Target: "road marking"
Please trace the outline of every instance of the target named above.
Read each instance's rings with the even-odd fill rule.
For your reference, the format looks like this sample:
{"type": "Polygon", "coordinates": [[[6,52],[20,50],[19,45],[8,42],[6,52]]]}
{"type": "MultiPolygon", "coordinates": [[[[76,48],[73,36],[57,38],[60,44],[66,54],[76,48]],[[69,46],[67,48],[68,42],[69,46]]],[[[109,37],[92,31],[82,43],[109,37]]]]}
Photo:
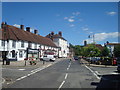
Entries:
{"type": "Polygon", "coordinates": [[[69,70],[69,68],[66,69],[69,70]]]}
{"type": "Polygon", "coordinates": [[[24,69],[17,69],[20,70],[26,70],[24,69]]]}
{"type": "Polygon", "coordinates": [[[65,82],[64,80],[59,87],[58,90],[62,89],[61,88],[65,82]]]}
{"type": "Polygon", "coordinates": [[[89,68],[89,67],[84,64],[85,67],[93,73],[96,77],[96,78],[100,80],[101,78],[95,73],[94,72],[94,71],[89,68]]]}
{"type": "Polygon", "coordinates": [[[66,79],[67,79],[68,73],[66,73],[65,78],[66,79]]]}
{"type": "Polygon", "coordinates": [[[17,81],[20,80],[21,80],[27,77],[28,76],[24,76],[19,78],[18,77],[17,81]]]}
{"type": "Polygon", "coordinates": [[[101,75],[97,72],[99,71],[95,71],[96,74],[99,75],[101,75]]]}
{"type": "Polygon", "coordinates": [[[6,82],[5,81],[4,77],[3,79],[2,77],[2,83],[6,82]]]}
{"type": "MultiPolygon", "coordinates": [[[[15,80],[17,81],[21,80],[27,77],[40,71],[52,65],[53,64],[50,64],[46,66],[41,67],[43,68],[38,68],[31,71],[31,73],[26,75],[26,76],[21,77],[15,80]]],[[[22,70],[24,69],[20,69],[18,70],[22,70]]]]}

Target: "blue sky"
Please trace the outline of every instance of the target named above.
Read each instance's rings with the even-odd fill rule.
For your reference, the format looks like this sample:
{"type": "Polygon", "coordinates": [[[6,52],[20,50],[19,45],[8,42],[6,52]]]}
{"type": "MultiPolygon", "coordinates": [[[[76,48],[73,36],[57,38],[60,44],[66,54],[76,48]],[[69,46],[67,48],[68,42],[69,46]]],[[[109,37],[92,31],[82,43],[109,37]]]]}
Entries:
{"type": "Polygon", "coordinates": [[[82,45],[84,40],[87,40],[89,44],[90,43],[92,42],[92,37],[90,38],[87,37],[90,35],[92,36],[94,33],[96,43],[103,44],[107,41],[112,42],[118,42],[118,3],[116,2],[20,2],[16,3],[12,2],[3,2],[2,5],[2,21],[6,21],[8,24],[13,25],[19,27],[20,24],[24,24],[26,28],[26,26],[27,26],[31,27],[31,31],[33,31],[33,29],[35,29],[39,30],[39,34],[43,36],[45,36],[51,32],[51,31],[55,31],[53,32],[57,33],[60,31],[62,31],[63,35],[64,38],[68,40],[68,42],[73,44],[74,45],[82,45]]]}

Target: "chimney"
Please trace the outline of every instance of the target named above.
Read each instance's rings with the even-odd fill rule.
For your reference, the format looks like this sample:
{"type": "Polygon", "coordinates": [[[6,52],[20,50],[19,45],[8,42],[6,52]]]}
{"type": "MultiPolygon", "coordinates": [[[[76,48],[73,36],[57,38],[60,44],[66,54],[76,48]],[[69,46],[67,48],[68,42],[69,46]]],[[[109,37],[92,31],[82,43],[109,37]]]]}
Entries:
{"type": "Polygon", "coordinates": [[[26,31],[30,32],[30,27],[26,27],[26,31]]]}
{"type": "Polygon", "coordinates": [[[109,44],[109,41],[105,42],[108,44],[109,44]]]}
{"type": "Polygon", "coordinates": [[[84,44],[85,47],[87,45],[87,41],[85,39],[84,44]]]}
{"type": "Polygon", "coordinates": [[[38,34],[38,30],[34,30],[34,34],[38,35],[36,34],[38,34]]]}
{"type": "Polygon", "coordinates": [[[20,29],[24,30],[24,25],[20,25],[20,29]]]}
{"type": "Polygon", "coordinates": [[[54,32],[52,30],[51,35],[54,35],[54,32]]]}
{"type": "Polygon", "coordinates": [[[1,28],[3,28],[8,24],[6,22],[2,22],[1,24],[1,28]]]}
{"type": "Polygon", "coordinates": [[[58,34],[61,36],[62,36],[62,32],[60,30],[58,34]]]}

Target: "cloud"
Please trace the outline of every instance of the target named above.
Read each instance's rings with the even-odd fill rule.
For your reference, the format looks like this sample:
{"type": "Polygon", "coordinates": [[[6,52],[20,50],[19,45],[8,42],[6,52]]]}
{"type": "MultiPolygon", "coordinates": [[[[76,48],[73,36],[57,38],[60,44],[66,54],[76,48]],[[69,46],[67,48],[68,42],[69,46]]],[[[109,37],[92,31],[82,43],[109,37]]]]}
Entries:
{"type": "Polygon", "coordinates": [[[64,17],[64,20],[67,20],[68,18],[69,17],[64,17]]]}
{"type": "Polygon", "coordinates": [[[111,12],[107,12],[108,15],[113,16],[117,14],[116,12],[112,11],[111,12]]]}
{"type": "MultiPolygon", "coordinates": [[[[117,38],[119,36],[120,38],[120,33],[118,32],[111,32],[109,33],[98,33],[94,34],[94,38],[96,42],[99,41],[103,41],[110,38],[117,38]]],[[[92,35],[90,39],[86,39],[86,40],[88,43],[92,43],[93,41],[93,37],[92,35]]]]}
{"type": "Polygon", "coordinates": [[[70,22],[74,22],[75,20],[71,18],[69,18],[68,21],[70,22]]]}
{"type": "Polygon", "coordinates": [[[16,24],[12,25],[18,28],[20,28],[20,25],[16,24]]]}
{"type": "Polygon", "coordinates": [[[80,15],[80,12],[73,12],[72,14],[76,16],[80,15]]]}
{"type": "Polygon", "coordinates": [[[74,27],[75,25],[74,24],[70,24],[70,27],[74,27]]]}
{"type": "Polygon", "coordinates": [[[88,31],[89,29],[86,25],[85,27],[82,27],[80,28],[84,31],[88,31]]]}

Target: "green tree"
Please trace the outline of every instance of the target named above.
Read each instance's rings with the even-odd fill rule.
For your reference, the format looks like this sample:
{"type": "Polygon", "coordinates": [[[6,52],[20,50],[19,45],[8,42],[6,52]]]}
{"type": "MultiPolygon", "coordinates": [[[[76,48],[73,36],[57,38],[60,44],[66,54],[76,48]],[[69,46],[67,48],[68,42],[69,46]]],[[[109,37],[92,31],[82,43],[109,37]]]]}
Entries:
{"type": "Polygon", "coordinates": [[[116,45],[114,49],[114,56],[116,57],[120,57],[120,45],[116,45]]]}
{"type": "Polygon", "coordinates": [[[74,47],[74,51],[76,56],[80,56],[81,54],[81,46],[79,45],[75,45],[74,47]]]}
{"type": "Polygon", "coordinates": [[[81,52],[83,56],[90,57],[97,57],[101,55],[101,50],[98,48],[93,44],[90,44],[88,45],[84,47],[83,46],[82,52],[81,52]]]}
{"type": "Polygon", "coordinates": [[[104,47],[102,51],[102,56],[107,57],[105,56],[109,56],[110,51],[109,50],[107,47],[104,47]]]}

